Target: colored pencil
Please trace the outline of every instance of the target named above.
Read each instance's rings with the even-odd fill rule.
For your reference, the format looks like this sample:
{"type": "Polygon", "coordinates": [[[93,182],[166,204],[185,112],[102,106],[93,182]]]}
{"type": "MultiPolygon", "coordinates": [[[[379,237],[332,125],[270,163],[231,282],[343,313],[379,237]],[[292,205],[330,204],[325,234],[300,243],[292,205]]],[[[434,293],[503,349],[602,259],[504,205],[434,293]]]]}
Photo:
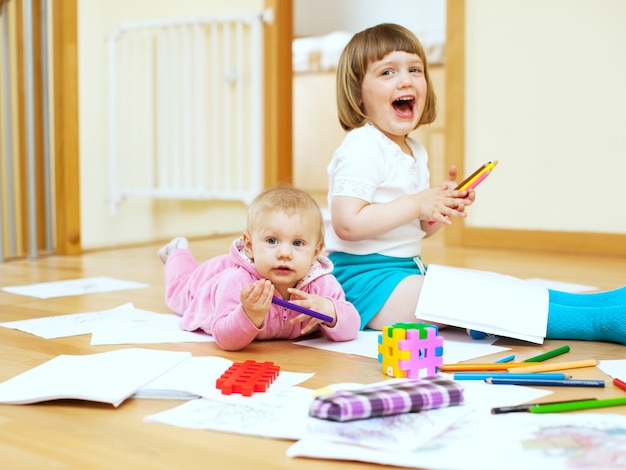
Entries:
{"type": "Polygon", "coordinates": [[[493,377],[500,378],[514,378],[529,379],[533,378],[540,379],[567,380],[565,379],[571,379],[573,376],[562,373],[524,373],[494,372],[491,373],[487,372],[456,372],[453,376],[453,380],[482,380],[493,377]]]}
{"type": "Polygon", "coordinates": [[[536,356],[526,359],[522,362],[541,362],[548,359],[552,358],[570,351],[570,347],[566,345],[536,356]]]}
{"type": "Polygon", "coordinates": [[[592,400],[585,400],[563,403],[541,405],[529,408],[530,413],[549,413],[564,412],[582,410],[605,407],[620,406],[626,406],[626,397],[618,397],[620,398],[615,398],[592,400]]]}
{"type": "Polygon", "coordinates": [[[563,370],[575,368],[592,367],[596,366],[599,361],[591,359],[589,360],[583,360],[559,363],[555,363],[549,364],[544,363],[523,367],[516,367],[514,371],[520,373],[525,372],[545,372],[563,370]]]}
{"type": "Polygon", "coordinates": [[[486,383],[495,384],[515,385],[538,386],[558,386],[581,387],[604,387],[605,383],[604,380],[583,380],[561,379],[527,378],[529,379],[517,378],[491,377],[484,380],[486,383]]]}
{"type": "Polygon", "coordinates": [[[510,356],[506,356],[495,361],[493,362],[496,363],[504,363],[509,362],[515,359],[515,355],[508,355],[510,356]]]}
{"type": "Polygon", "coordinates": [[[626,391],[626,382],[625,382],[618,378],[614,378],[613,380],[613,384],[617,387],[625,391],[626,391]]]}
{"type": "Polygon", "coordinates": [[[331,323],[335,320],[329,316],[306,308],[276,297],[272,297],[272,303],[276,304],[283,307],[293,310],[297,312],[302,313],[329,323],[331,323]]]}
{"type": "Polygon", "coordinates": [[[568,403],[582,401],[597,400],[594,398],[587,399],[579,399],[560,401],[527,404],[508,406],[496,407],[491,409],[491,414],[501,414],[513,412],[526,412],[530,410],[530,408],[542,405],[568,403]]]}
{"type": "Polygon", "coordinates": [[[506,363],[467,363],[445,364],[438,366],[438,369],[442,371],[478,371],[499,370],[503,371],[511,368],[524,367],[528,367],[528,364],[523,362],[510,362],[506,363]]]}

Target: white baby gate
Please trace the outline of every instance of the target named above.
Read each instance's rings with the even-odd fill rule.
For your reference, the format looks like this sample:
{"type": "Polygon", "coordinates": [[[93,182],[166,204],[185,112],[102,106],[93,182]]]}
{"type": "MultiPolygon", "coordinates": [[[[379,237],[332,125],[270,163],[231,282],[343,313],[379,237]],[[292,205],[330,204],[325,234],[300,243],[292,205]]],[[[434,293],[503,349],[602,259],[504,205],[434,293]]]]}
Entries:
{"type": "Polygon", "coordinates": [[[248,203],[261,191],[263,183],[263,22],[271,22],[271,10],[261,13],[133,23],[119,26],[108,38],[109,64],[109,104],[110,208],[114,215],[125,196],[144,196],[154,198],[188,199],[239,200],[248,203]]]}

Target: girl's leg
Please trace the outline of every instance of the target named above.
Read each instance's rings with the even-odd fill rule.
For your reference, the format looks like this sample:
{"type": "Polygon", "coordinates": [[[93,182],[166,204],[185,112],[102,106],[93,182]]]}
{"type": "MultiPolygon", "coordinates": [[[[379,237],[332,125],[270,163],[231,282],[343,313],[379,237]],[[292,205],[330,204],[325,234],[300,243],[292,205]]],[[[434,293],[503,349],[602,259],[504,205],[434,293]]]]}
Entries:
{"type": "Polygon", "coordinates": [[[379,311],[365,327],[376,330],[382,330],[383,326],[390,324],[402,322],[414,323],[422,321],[416,318],[415,314],[417,303],[424,279],[424,275],[409,275],[402,280],[396,287],[385,303],[379,311]]]}
{"type": "Polygon", "coordinates": [[[546,338],[551,339],[563,339],[605,341],[626,344],[626,298],[626,289],[622,288],[614,291],[595,294],[565,294],[560,292],[550,291],[550,300],[546,338]]]}
{"type": "Polygon", "coordinates": [[[550,303],[570,306],[593,307],[598,307],[615,305],[619,304],[626,305],[626,286],[614,290],[602,292],[586,293],[571,293],[552,290],[549,290],[550,299],[550,303]]]}

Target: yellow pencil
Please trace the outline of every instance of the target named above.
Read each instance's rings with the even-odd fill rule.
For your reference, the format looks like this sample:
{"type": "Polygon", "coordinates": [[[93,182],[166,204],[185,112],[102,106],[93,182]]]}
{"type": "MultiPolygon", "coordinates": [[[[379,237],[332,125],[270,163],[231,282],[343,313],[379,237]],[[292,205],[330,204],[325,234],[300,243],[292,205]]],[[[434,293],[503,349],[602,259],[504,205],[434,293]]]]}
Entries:
{"type": "Polygon", "coordinates": [[[589,367],[593,367],[599,364],[597,360],[589,359],[591,360],[583,360],[567,362],[557,363],[543,363],[535,365],[523,367],[515,367],[514,370],[516,373],[535,372],[544,372],[577,368],[589,367]]]}

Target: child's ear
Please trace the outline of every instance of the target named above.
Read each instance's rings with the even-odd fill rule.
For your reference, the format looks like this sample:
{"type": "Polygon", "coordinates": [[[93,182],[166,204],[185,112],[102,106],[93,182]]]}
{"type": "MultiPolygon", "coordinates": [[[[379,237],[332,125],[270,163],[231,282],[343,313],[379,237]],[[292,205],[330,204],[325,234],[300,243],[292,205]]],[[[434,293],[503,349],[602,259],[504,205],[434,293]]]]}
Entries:
{"type": "Polygon", "coordinates": [[[248,231],[244,231],[243,234],[243,239],[244,251],[250,260],[254,260],[252,245],[252,240],[248,231]]]}
{"type": "Polygon", "coordinates": [[[318,243],[315,252],[315,256],[316,260],[317,258],[320,254],[322,251],[324,247],[324,245],[322,241],[321,241],[319,242],[318,243]]]}

